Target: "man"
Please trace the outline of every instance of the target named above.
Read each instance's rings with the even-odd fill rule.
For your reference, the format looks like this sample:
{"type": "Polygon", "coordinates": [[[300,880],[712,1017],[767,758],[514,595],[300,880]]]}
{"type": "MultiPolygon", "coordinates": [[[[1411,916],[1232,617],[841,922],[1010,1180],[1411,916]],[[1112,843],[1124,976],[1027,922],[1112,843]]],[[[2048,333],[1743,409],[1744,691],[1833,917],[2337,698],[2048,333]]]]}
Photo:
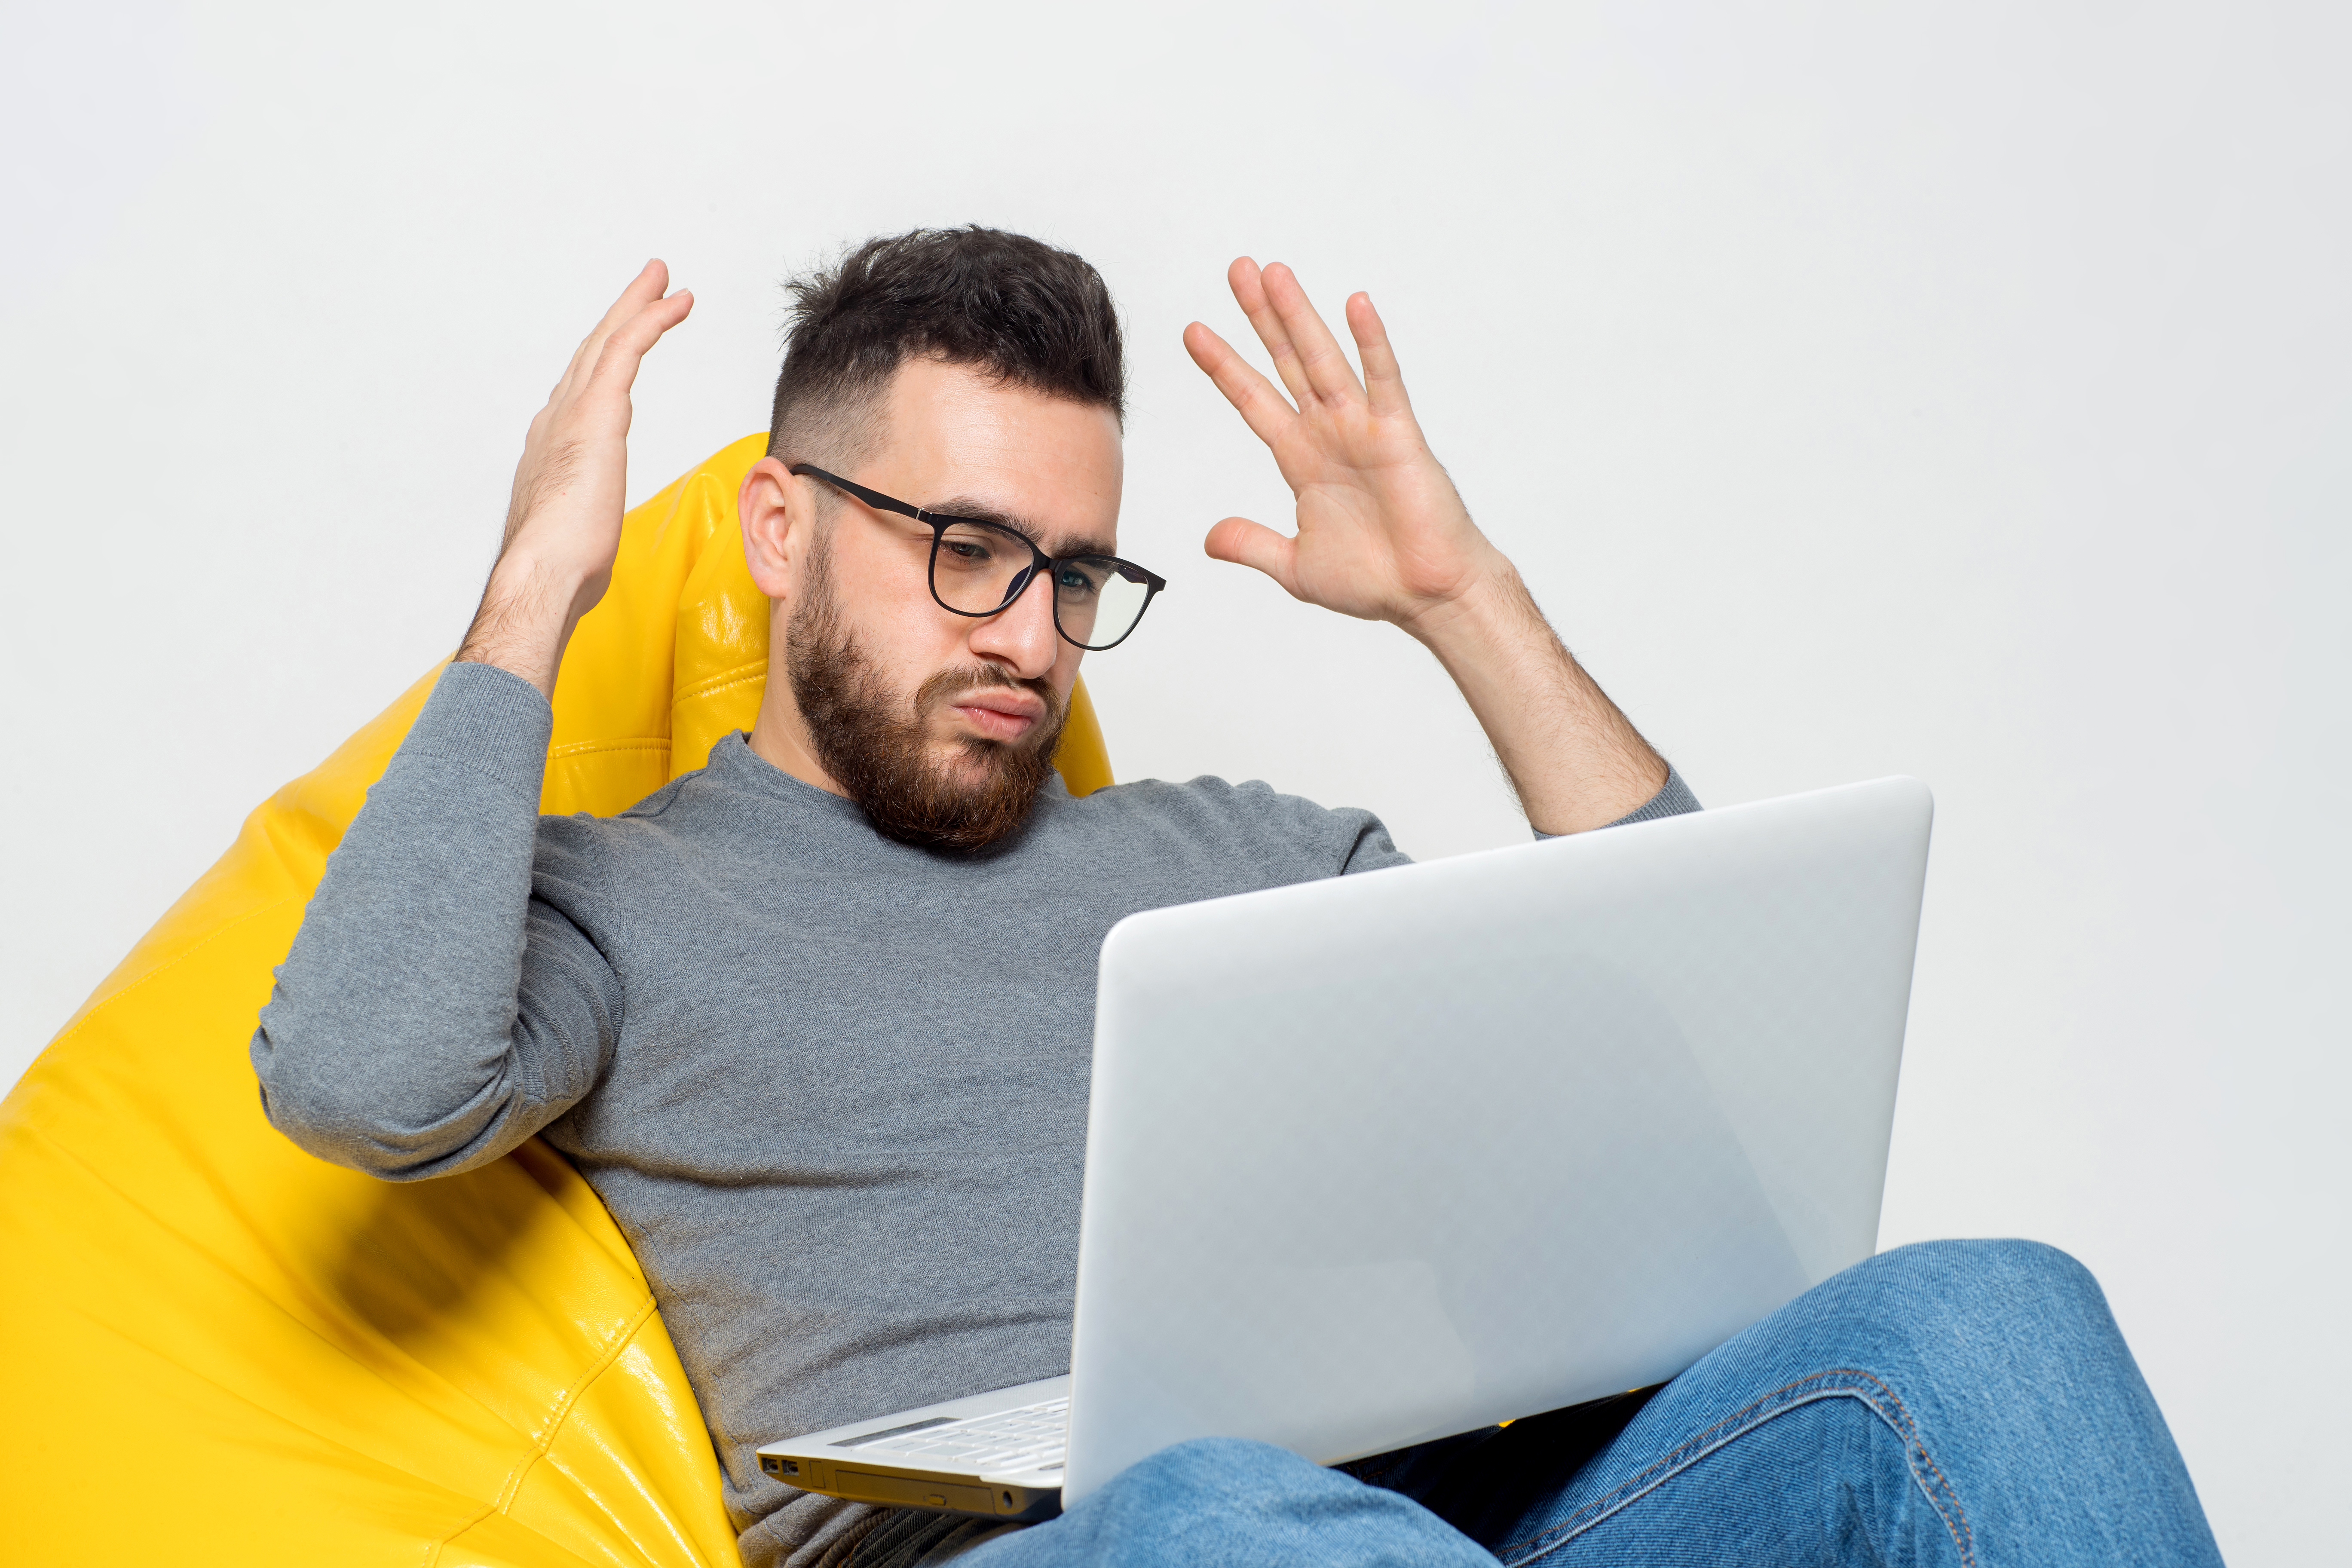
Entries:
{"type": "MultiPolygon", "coordinates": [[[[2012,1561],[2028,1530],[2042,1558],[2211,1553],[2189,1479],[2087,1275],[2053,1252],[2019,1246],[1906,1249],[1849,1271],[1704,1360],[1665,1390],[1322,1472],[1272,1450],[1187,1445],[1144,1463],[1056,1522],[1024,1531],[804,1495],[761,1476],[752,1450],[772,1439],[1066,1371],[1096,956],[1106,931],[1133,910],[1401,863],[1379,821],[1243,784],[1136,783],[1071,799],[1049,763],[1081,658],[1133,634],[1160,580],[1118,554],[1123,366],[1114,307],[1090,266],[1034,239],[974,228],[876,239],[800,285],[768,446],[738,499],[747,564],[772,604],[771,673],[754,728],[618,819],[537,817],[551,693],[570,631],[603,593],[621,529],[630,390],[640,358],[692,305],[652,262],[578,350],[525,442],[500,555],[465,645],[331,864],[257,1034],[252,1055],[272,1121],[313,1153],[398,1181],[468,1169],[542,1131],[595,1185],[642,1260],[708,1418],[748,1564],[940,1562],[967,1548],[1017,1561],[1516,1561],[1537,1555],[1670,1561],[2012,1561]]],[[[1568,834],[1697,807],[1679,780],[1570,657],[1423,443],[1377,312],[1360,293],[1345,307],[1362,379],[1286,269],[1241,260],[1228,279],[1284,385],[1280,392],[1197,322],[1186,347],[1273,454],[1299,501],[1294,536],[1229,517],[1209,533],[1209,554],[1260,569],[1306,603],[1398,625],[1440,658],[1477,715],[1538,834],[1568,834]]]]}

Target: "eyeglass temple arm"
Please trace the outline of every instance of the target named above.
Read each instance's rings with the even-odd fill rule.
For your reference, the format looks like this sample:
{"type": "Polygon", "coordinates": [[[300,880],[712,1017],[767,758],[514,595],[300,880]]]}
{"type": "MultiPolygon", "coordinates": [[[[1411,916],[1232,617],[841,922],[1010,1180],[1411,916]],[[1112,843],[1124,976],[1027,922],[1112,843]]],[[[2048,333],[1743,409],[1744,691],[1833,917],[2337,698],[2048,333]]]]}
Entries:
{"type": "Polygon", "coordinates": [[[872,507],[906,516],[925,523],[932,522],[932,515],[921,508],[888,496],[806,463],[793,464],[786,470],[793,475],[816,478],[872,507]]]}

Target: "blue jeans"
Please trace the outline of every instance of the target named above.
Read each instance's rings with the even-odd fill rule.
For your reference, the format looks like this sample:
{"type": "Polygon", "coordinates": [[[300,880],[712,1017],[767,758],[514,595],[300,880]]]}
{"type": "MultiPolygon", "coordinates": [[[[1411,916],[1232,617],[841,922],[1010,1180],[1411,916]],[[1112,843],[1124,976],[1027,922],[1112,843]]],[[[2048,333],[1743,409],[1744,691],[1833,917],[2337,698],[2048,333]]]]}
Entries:
{"type": "Polygon", "coordinates": [[[2219,1564],[2219,1554],[2178,1451],[2091,1275],[2067,1256],[2036,1243],[1940,1242],[1898,1248],[1846,1270],[1717,1348],[1662,1389],[1326,1469],[1265,1445],[1220,1438],[1178,1445],[1136,1465],[1053,1522],[990,1538],[961,1555],[959,1568],[1357,1565],[1633,1564],[2219,1564]]]}

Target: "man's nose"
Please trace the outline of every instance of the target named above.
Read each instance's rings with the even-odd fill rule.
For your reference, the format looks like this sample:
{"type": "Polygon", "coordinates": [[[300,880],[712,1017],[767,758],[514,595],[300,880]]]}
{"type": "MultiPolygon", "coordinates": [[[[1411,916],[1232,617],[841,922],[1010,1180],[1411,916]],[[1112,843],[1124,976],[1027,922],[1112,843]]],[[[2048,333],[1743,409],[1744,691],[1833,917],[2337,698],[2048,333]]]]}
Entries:
{"type": "Polygon", "coordinates": [[[1055,624],[1051,584],[1047,573],[1040,572],[1026,584],[1012,604],[977,625],[969,640],[973,652],[998,664],[1020,679],[1041,679],[1053,668],[1059,657],[1059,636],[1055,624]]]}

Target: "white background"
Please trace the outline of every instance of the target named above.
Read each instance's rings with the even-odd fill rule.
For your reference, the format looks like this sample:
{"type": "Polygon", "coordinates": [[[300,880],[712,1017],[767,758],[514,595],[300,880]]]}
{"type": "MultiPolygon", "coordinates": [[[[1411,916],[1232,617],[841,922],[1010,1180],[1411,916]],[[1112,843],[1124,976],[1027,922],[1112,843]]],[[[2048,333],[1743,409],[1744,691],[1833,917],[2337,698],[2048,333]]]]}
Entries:
{"type": "Polygon", "coordinates": [[[1931,782],[1941,807],[1883,1240],[2021,1233],[2071,1248],[2103,1277],[2235,1563],[2297,1563],[2339,1551],[2347,1374],[2344,1067],[2352,289],[2352,31],[2340,6],[2243,5],[1112,6],[33,6],[9,0],[0,56],[0,363],[7,900],[0,939],[0,1082],[12,1077],[270,788],[306,769],[456,643],[488,560],[522,428],[579,335],[649,253],[700,300],[640,381],[633,497],[765,421],[785,273],[869,232],[975,219],[1049,237],[1099,264],[1129,318],[1133,379],[1127,549],[1172,579],[1143,636],[1088,667],[1120,775],[1222,773],[1379,810],[1423,857],[1515,841],[1523,833],[1478,735],[1434,666],[1397,633],[1307,610],[1197,548],[1219,515],[1286,518],[1273,467],[1181,352],[1186,320],[1243,331],[1220,277],[1236,252],[1290,261],[1325,305],[1368,287],[1387,314],[1435,447],[1584,659],[1712,805],[1904,771],[1931,782]]]}

